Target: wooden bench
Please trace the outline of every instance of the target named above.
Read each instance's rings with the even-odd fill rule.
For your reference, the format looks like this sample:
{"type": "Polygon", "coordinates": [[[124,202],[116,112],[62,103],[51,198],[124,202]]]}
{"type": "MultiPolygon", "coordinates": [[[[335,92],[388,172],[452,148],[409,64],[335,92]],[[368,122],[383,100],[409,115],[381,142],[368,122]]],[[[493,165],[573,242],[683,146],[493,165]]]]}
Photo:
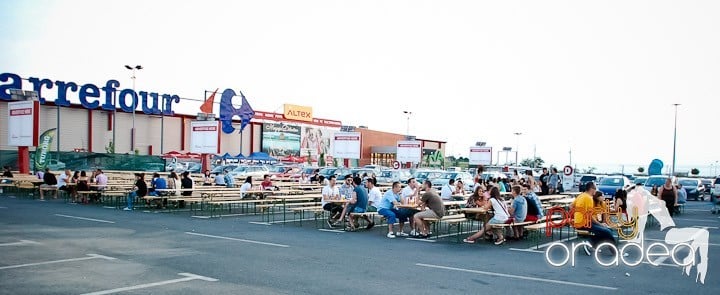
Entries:
{"type": "Polygon", "coordinates": [[[432,232],[437,233],[436,237],[442,236],[442,225],[443,223],[447,224],[447,232],[449,235],[453,226],[457,228],[456,237],[456,242],[459,243],[460,235],[462,232],[462,225],[469,220],[462,214],[454,214],[452,215],[446,215],[440,218],[423,218],[423,220],[430,223],[432,227],[432,232]]]}
{"type": "MultiPolygon", "coordinates": [[[[268,200],[260,199],[259,200],[253,199],[229,198],[214,198],[206,203],[210,206],[210,217],[213,217],[214,215],[215,208],[219,206],[219,210],[223,210],[223,208],[226,204],[228,207],[228,214],[232,214],[232,205],[246,205],[253,204],[255,209],[261,204],[269,202],[268,200]]],[[[245,212],[243,209],[241,212],[245,212]]]]}

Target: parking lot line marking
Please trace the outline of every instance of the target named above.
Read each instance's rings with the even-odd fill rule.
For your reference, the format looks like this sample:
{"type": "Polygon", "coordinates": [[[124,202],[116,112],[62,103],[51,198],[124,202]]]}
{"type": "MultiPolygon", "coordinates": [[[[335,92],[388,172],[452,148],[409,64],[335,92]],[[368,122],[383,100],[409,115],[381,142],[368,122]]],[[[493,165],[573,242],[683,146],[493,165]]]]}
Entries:
{"type": "Polygon", "coordinates": [[[115,260],[116,258],[95,254],[87,254],[87,257],[74,258],[50,261],[32,263],[16,265],[6,266],[0,267],[0,270],[19,268],[23,267],[43,265],[60,263],[67,262],[82,261],[87,260],[98,259],[115,260]]]}
{"type": "Polygon", "coordinates": [[[527,248],[527,250],[536,250],[540,248],[544,248],[552,244],[560,242],[565,242],[577,239],[577,236],[571,236],[573,237],[566,238],[561,240],[555,241],[550,242],[539,245],[536,247],[532,246],[534,247],[527,248]]]}
{"type": "Polygon", "coordinates": [[[616,290],[619,288],[604,286],[596,285],[579,283],[567,281],[547,279],[534,277],[499,273],[467,269],[435,265],[426,264],[420,263],[416,263],[417,266],[447,270],[451,270],[465,272],[470,273],[487,275],[491,276],[500,277],[510,278],[529,281],[533,281],[557,284],[569,285],[574,286],[610,290],[616,290]]]}
{"type": "Polygon", "coordinates": [[[539,253],[544,253],[546,252],[538,250],[530,249],[525,249],[513,248],[509,248],[509,250],[516,251],[524,252],[539,253]]]}
{"type": "Polygon", "coordinates": [[[236,241],[250,243],[265,245],[269,246],[282,247],[287,248],[291,246],[280,244],[272,243],[257,241],[228,237],[212,235],[204,234],[189,232],[185,232],[186,234],[205,237],[220,239],[236,241]]]}
{"type": "Polygon", "coordinates": [[[190,217],[204,219],[208,219],[211,217],[209,216],[200,216],[194,215],[190,217]]]}
{"type": "Polygon", "coordinates": [[[109,223],[113,224],[115,223],[114,221],[110,221],[97,219],[82,217],[74,216],[59,214],[53,214],[56,216],[69,218],[82,220],[98,222],[105,223],[109,223]]]}
{"type": "Polygon", "coordinates": [[[406,238],[406,240],[419,241],[427,242],[431,243],[435,243],[437,241],[435,240],[428,239],[416,238],[406,238]]]}
{"type": "Polygon", "coordinates": [[[272,224],[265,222],[247,222],[251,224],[264,225],[269,226],[272,224]]]}
{"type": "Polygon", "coordinates": [[[215,282],[219,280],[216,279],[189,273],[177,273],[184,278],[175,279],[137,285],[119,288],[100,291],[93,292],[89,293],[85,293],[82,295],[99,295],[110,294],[128,291],[153,287],[171,284],[189,281],[196,280],[201,280],[211,282],[215,282]]]}
{"type": "Polygon", "coordinates": [[[7,207],[1,206],[0,205],[0,209],[7,209],[7,207]]]}
{"type": "Polygon", "coordinates": [[[712,229],[720,229],[720,227],[711,227],[703,226],[699,226],[695,225],[697,226],[691,226],[694,228],[712,229]]]}
{"type": "Polygon", "coordinates": [[[319,231],[330,232],[340,233],[344,233],[346,231],[341,230],[327,229],[318,229],[319,231]]]}
{"type": "Polygon", "coordinates": [[[17,242],[5,243],[1,243],[0,246],[17,246],[35,244],[41,244],[41,243],[33,241],[27,240],[21,240],[17,242]]]}

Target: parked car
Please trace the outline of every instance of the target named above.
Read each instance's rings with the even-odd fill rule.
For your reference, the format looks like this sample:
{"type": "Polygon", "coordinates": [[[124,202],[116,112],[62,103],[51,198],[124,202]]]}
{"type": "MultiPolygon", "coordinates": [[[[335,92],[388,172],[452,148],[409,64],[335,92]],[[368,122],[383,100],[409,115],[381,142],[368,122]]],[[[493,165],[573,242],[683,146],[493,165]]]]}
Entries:
{"type": "Polygon", "coordinates": [[[711,191],[713,184],[713,180],[711,179],[701,179],[701,183],[702,183],[705,189],[704,190],[704,194],[708,194],[708,196],[711,192],[711,191]]]}
{"type": "Polygon", "coordinates": [[[637,177],[633,180],[634,184],[639,185],[644,185],[648,178],[649,177],[642,176],[641,177],[637,177]]]}
{"type": "Polygon", "coordinates": [[[252,176],[254,180],[259,180],[263,179],[264,175],[268,175],[270,171],[266,166],[260,165],[256,165],[252,166],[239,166],[230,172],[233,178],[244,180],[248,176],[252,176]]]}
{"type": "Polygon", "coordinates": [[[431,180],[431,181],[436,178],[441,176],[444,172],[441,170],[417,170],[412,174],[412,178],[415,178],[418,183],[421,184],[426,180],[431,180]]]}
{"type": "Polygon", "coordinates": [[[714,181],[711,190],[711,196],[717,197],[720,196],[720,177],[717,177],[714,181]]]}
{"type": "Polygon", "coordinates": [[[704,202],[704,196],[703,196],[705,188],[702,183],[700,179],[692,178],[682,178],[677,181],[686,191],[688,200],[692,199],[696,200],[702,199],[704,202]]]}
{"type": "Polygon", "coordinates": [[[334,175],[337,177],[335,178],[342,176],[343,178],[347,175],[352,173],[351,170],[343,167],[325,167],[327,168],[322,168],[319,172],[319,174],[324,176],[326,179],[330,177],[328,176],[334,175]]]}
{"type": "Polygon", "coordinates": [[[407,183],[407,180],[412,176],[408,170],[382,170],[377,177],[377,183],[392,183],[397,181],[403,183],[407,183]]]}
{"type": "Polygon", "coordinates": [[[620,188],[624,190],[630,187],[631,181],[627,177],[623,176],[609,176],[602,179],[597,186],[597,190],[603,193],[606,198],[614,198],[615,194],[620,188]]]}
{"type": "Polygon", "coordinates": [[[662,175],[654,175],[649,177],[645,183],[645,189],[650,190],[654,187],[652,186],[658,187],[658,188],[664,185],[665,181],[667,180],[668,176],[662,175]]]}
{"type": "Polygon", "coordinates": [[[314,175],[314,171],[320,169],[319,167],[314,167],[310,166],[312,167],[303,167],[298,171],[297,171],[289,177],[293,179],[298,179],[303,175],[301,174],[305,174],[308,179],[314,175]]]}
{"type": "Polygon", "coordinates": [[[462,180],[465,190],[468,191],[472,190],[473,182],[473,176],[466,172],[445,172],[439,177],[432,180],[431,181],[433,187],[439,190],[445,185],[447,185],[450,179],[454,179],[455,181],[462,180]]]}
{"type": "Polygon", "coordinates": [[[578,184],[579,190],[580,192],[584,192],[586,184],[590,182],[597,182],[599,177],[597,175],[587,174],[581,177],[578,184]]]}
{"type": "Polygon", "coordinates": [[[504,179],[509,177],[505,174],[500,172],[494,171],[490,171],[492,172],[484,172],[481,174],[481,178],[486,181],[493,178],[498,179],[504,179]]]}
{"type": "Polygon", "coordinates": [[[211,173],[216,174],[222,174],[226,169],[230,171],[233,171],[236,167],[237,169],[238,165],[221,165],[214,167],[211,171],[211,173]]]}
{"type": "MultiPolygon", "coordinates": [[[[364,175],[362,174],[367,174],[367,176],[371,176],[374,173],[376,177],[379,172],[380,171],[372,168],[368,168],[362,167],[364,168],[354,168],[350,169],[350,174],[361,177],[364,175]]],[[[337,178],[340,179],[340,177],[337,178]]]]}

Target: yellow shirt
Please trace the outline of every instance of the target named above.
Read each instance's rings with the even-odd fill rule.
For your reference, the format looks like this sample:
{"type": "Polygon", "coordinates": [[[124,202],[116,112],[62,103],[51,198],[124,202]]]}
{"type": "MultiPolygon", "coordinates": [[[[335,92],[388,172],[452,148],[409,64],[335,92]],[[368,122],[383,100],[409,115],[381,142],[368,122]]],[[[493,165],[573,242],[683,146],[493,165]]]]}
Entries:
{"type": "Polygon", "coordinates": [[[584,192],[577,197],[573,203],[574,213],[574,228],[584,228],[589,226],[590,224],[584,217],[588,216],[586,212],[592,213],[594,206],[593,198],[589,194],[584,192]]]}

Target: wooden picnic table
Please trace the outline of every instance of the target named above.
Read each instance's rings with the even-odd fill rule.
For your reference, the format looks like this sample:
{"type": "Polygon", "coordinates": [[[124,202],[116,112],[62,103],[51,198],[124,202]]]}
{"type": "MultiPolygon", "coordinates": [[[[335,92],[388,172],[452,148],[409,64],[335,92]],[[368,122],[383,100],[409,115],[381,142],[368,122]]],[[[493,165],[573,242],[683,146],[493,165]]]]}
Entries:
{"type": "MultiPolygon", "coordinates": [[[[274,195],[268,196],[268,199],[274,199],[282,201],[283,210],[282,208],[283,214],[283,225],[286,221],[286,208],[288,200],[293,200],[297,201],[311,199],[309,200],[322,199],[322,194],[310,194],[306,195],[274,195]]],[[[339,200],[331,200],[327,202],[337,201],[341,201],[339,200]]],[[[341,200],[346,202],[348,200],[341,200]]]]}

